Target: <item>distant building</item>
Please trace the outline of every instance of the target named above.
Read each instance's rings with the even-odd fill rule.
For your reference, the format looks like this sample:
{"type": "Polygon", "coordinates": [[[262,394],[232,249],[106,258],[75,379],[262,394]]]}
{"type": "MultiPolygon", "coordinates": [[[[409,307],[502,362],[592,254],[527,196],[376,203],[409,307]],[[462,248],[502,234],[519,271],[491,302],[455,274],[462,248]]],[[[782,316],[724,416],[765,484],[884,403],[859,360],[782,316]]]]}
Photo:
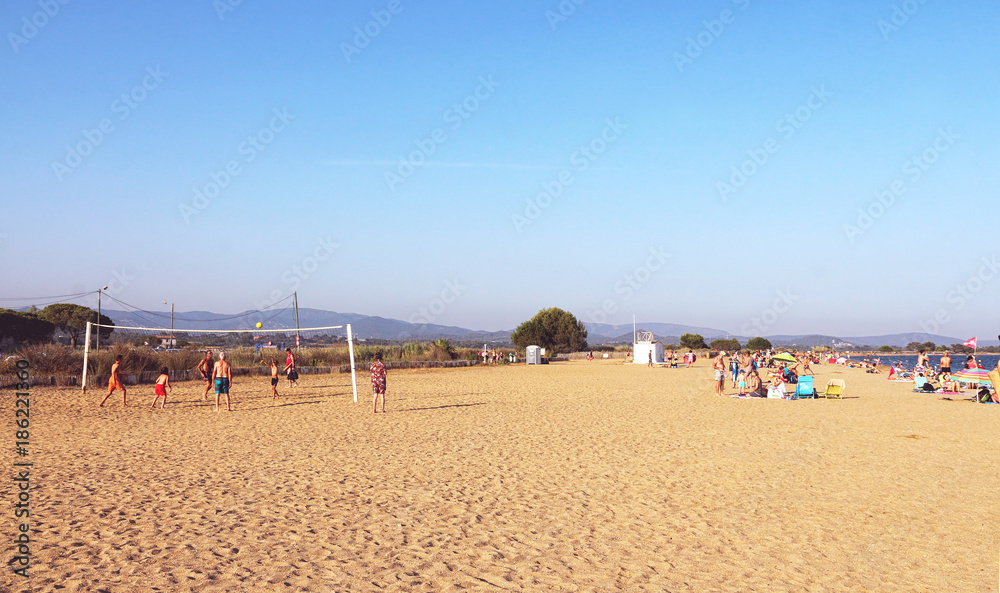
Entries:
{"type": "Polygon", "coordinates": [[[164,347],[172,348],[176,348],[176,338],[172,336],[168,335],[158,335],[153,338],[159,341],[159,346],[164,347]]]}

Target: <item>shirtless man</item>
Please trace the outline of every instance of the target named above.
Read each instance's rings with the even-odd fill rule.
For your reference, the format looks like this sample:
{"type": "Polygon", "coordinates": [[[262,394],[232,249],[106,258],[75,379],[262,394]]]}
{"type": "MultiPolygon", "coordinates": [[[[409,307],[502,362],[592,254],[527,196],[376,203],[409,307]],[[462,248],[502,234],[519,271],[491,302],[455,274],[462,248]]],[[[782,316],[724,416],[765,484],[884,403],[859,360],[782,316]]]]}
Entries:
{"type": "Polygon", "coordinates": [[[198,363],[197,370],[200,372],[205,385],[203,396],[203,401],[206,401],[208,396],[209,391],[212,387],[212,374],[214,365],[214,361],[211,350],[207,350],[204,358],[198,363]]]}
{"type": "Polygon", "coordinates": [[[227,411],[231,411],[231,402],[229,392],[232,378],[231,373],[231,366],[225,359],[225,353],[220,351],[220,359],[214,365],[211,377],[212,377],[215,387],[215,411],[218,412],[220,404],[220,395],[225,394],[227,402],[227,411]]]}
{"type": "Polygon", "coordinates": [[[914,369],[914,373],[926,372],[929,368],[929,358],[925,350],[920,350],[918,356],[914,369]]]}
{"type": "Polygon", "coordinates": [[[946,350],[939,361],[939,366],[938,370],[939,374],[950,373],[952,372],[951,367],[951,358],[946,350]]]}
{"type": "Polygon", "coordinates": [[[122,355],[116,355],[115,360],[111,368],[111,374],[108,387],[109,391],[98,407],[102,407],[106,401],[116,389],[121,389],[123,396],[123,407],[127,407],[127,392],[120,376],[120,367],[123,357],[122,355]]]}
{"type": "Polygon", "coordinates": [[[713,362],[713,367],[716,385],[716,395],[720,396],[724,395],[725,373],[725,365],[722,358],[726,355],[725,351],[720,351],[713,362]]]}

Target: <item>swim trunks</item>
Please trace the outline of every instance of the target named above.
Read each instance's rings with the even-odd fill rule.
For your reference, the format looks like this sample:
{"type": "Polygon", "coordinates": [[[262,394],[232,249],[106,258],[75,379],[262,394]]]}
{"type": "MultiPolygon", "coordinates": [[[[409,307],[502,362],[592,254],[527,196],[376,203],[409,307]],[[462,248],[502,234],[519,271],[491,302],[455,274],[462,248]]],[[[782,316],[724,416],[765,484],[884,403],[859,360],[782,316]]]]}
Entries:
{"type": "Polygon", "coordinates": [[[384,364],[380,361],[374,361],[370,367],[372,385],[374,394],[384,394],[386,390],[386,370],[384,364]]]}
{"type": "Polygon", "coordinates": [[[272,386],[276,386],[278,383],[278,378],[276,377],[272,377],[271,380],[271,384],[272,386]]]}
{"type": "Polygon", "coordinates": [[[124,390],[125,388],[121,382],[114,376],[109,378],[108,388],[112,391],[116,389],[124,390]]]}
{"type": "Polygon", "coordinates": [[[158,383],[155,386],[155,395],[162,396],[166,396],[166,392],[164,384],[158,383]]]}
{"type": "Polygon", "coordinates": [[[719,381],[723,380],[725,376],[724,371],[716,369],[715,372],[715,381],[719,381]]]}
{"type": "Polygon", "coordinates": [[[946,367],[941,367],[939,371],[941,373],[952,373],[950,365],[946,367]]]}
{"type": "Polygon", "coordinates": [[[215,379],[215,392],[218,394],[228,394],[229,392],[230,380],[227,378],[221,377],[215,379]]]}

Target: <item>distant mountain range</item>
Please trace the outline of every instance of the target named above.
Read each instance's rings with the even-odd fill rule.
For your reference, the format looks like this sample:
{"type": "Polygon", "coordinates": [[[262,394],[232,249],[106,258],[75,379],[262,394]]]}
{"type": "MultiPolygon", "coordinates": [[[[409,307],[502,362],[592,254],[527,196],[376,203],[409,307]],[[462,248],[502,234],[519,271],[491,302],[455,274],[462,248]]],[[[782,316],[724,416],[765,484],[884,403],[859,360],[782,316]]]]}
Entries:
{"type": "MultiPolygon", "coordinates": [[[[431,340],[443,338],[455,341],[470,341],[509,344],[512,330],[493,331],[477,330],[434,324],[418,324],[375,316],[303,308],[299,310],[299,327],[321,327],[351,324],[355,336],[360,339],[405,340],[431,340]]],[[[263,322],[265,331],[292,330],[296,327],[293,311],[286,309],[275,313],[260,313],[249,311],[233,315],[222,315],[204,311],[176,312],[174,316],[175,331],[190,329],[219,329],[255,331],[255,323],[263,322]]],[[[959,338],[916,332],[876,336],[845,337],[813,334],[764,336],[775,346],[804,348],[835,345],[842,347],[867,345],[875,347],[886,345],[901,347],[913,342],[933,342],[938,345],[949,345],[965,341],[959,338]]],[[[740,336],[718,329],[667,323],[644,323],[636,326],[641,331],[652,331],[657,340],[669,344],[679,344],[679,336],[686,333],[698,333],[708,342],[720,338],[735,338],[744,345],[751,336],[740,336]]],[[[170,313],[131,312],[106,309],[102,311],[119,326],[152,327],[170,327],[170,313]]],[[[592,323],[587,325],[588,341],[591,345],[631,343],[633,326],[629,324],[616,325],[592,323]]],[[[980,346],[997,345],[999,340],[980,339],[980,346]]]]}

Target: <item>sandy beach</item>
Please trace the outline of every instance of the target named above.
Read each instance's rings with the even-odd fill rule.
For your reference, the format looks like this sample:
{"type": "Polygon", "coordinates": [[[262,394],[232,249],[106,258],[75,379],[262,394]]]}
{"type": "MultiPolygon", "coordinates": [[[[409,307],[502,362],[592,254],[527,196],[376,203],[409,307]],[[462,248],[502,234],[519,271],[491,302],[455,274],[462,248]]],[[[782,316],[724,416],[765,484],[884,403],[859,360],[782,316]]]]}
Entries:
{"type": "MultiPolygon", "coordinates": [[[[862,370],[816,365],[817,385],[836,377],[846,380],[845,400],[745,400],[714,396],[710,361],[700,359],[693,369],[650,368],[613,361],[575,361],[548,365],[389,372],[387,414],[372,415],[367,374],[359,375],[360,402],[351,401],[349,375],[309,376],[272,406],[266,377],[234,383],[232,413],[215,413],[201,399],[202,383],[178,383],[165,410],[148,411],[153,386],[133,387],[127,410],[117,394],[99,409],[101,391],[37,387],[32,389],[32,577],[24,579],[4,570],[0,590],[43,592],[434,591],[753,591],[766,592],[865,591],[987,592],[998,588],[1000,474],[996,471],[1000,406],[943,400],[862,370]]],[[[8,478],[2,488],[5,506],[17,499],[8,478]]],[[[14,391],[0,392],[11,419],[14,391]]],[[[7,512],[3,532],[13,535],[17,521],[7,512]]],[[[8,469],[16,460],[12,446],[2,448],[8,469]]]]}

